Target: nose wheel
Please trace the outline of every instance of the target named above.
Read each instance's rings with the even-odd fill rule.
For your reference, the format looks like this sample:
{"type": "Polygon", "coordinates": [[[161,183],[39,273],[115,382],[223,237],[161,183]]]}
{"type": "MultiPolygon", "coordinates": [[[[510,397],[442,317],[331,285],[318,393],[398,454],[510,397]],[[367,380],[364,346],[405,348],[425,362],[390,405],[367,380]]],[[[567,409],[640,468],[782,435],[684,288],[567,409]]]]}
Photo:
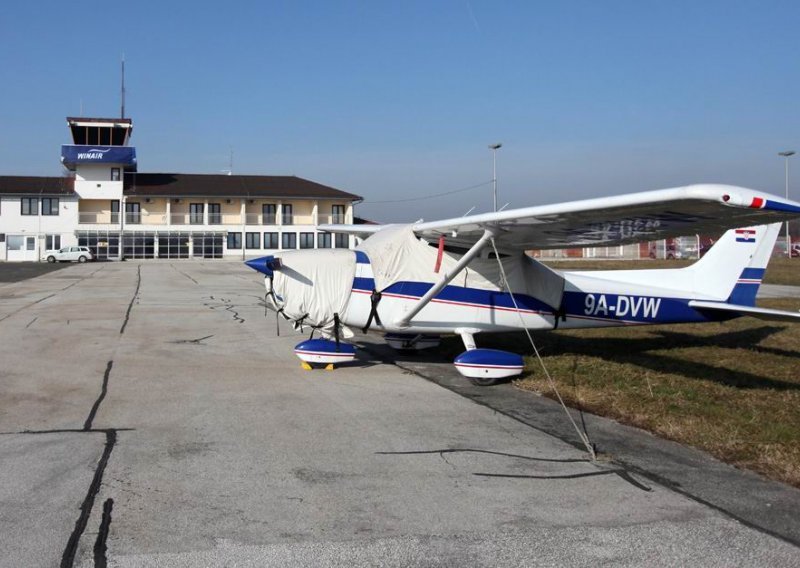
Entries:
{"type": "Polygon", "coordinates": [[[356,352],[355,347],[349,344],[325,339],[311,339],[302,342],[295,346],[294,351],[295,355],[301,360],[301,367],[305,370],[313,370],[316,365],[323,366],[325,370],[334,370],[336,365],[349,362],[354,360],[356,352]]]}

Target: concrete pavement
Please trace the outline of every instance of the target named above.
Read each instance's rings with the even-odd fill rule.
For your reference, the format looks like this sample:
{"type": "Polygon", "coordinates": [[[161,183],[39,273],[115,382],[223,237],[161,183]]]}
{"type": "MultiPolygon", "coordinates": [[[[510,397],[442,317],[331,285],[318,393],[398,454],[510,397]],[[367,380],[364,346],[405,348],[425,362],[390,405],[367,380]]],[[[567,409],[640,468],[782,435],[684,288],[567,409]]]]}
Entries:
{"type": "Polygon", "coordinates": [[[0,286],[0,453],[3,488],[0,492],[0,565],[132,566],[263,565],[513,566],[612,563],[616,565],[795,565],[800,551],[789,542],[744,525],[721,512],[612,463],[592,464],[572,445],[363,352],[357,365],[332,371],[302,371],[291,349],[300,339],[284,322],[277,338],[273,313],[265,317],[260,277],[236,262],[128,262],[74,266],[27,281],[0,286]]]}

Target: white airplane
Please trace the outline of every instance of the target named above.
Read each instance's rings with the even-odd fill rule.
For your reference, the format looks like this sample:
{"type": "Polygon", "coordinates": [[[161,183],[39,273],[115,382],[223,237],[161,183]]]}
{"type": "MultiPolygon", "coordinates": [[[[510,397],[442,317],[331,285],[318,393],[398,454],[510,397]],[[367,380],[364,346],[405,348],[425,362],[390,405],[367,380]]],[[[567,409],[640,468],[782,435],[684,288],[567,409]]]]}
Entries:
{"type": "Polygon", "coordinates": [[[555,204],[402,225],[320,225],[319,230],[368,236],[355,250],[285,251],[245,262],[264,275],[269,305],[297,326],[311,326],[322,338],[301,342],[294,351],[305,364],[347,362],[355,357],[355,348],[344,340],[354,337],[353,329],[384,334],[390,345],[407,350],[437,345],[439,335],[460,334],[466,349],[454,362],[459,371],[476,384],[487,385],[522,372],[523,357],[510,352],[476,348],[475,335],[524,329],[541,330],[676,323],[722,321],[741,316],[800,322],[800,313],[755,307],[755,298],[783,221],[800,216],[800,203],[740,187],[706,184],[555,204]],[[695,234],[718,234],[725,233],[701,259],[686,268],[668,269],[589,271],[557,271],[526,255],[525,250],[617,245],[695,234]]]}

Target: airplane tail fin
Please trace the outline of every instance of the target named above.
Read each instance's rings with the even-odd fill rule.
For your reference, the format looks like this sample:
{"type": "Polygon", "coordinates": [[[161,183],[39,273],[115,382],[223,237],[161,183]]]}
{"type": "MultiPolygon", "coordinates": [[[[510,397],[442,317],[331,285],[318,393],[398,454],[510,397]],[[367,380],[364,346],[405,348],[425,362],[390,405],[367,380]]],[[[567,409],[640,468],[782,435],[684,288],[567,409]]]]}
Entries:
{"type": "Polygon", "coordinates": [[[697,294],[730,304],[746,306],[755,306],[756,294],[760,285],[780,230],[781,223],[745,228],[733,229],[726,232],[700,260],[685,269],[692,276],[693,288],[697,294]]]}

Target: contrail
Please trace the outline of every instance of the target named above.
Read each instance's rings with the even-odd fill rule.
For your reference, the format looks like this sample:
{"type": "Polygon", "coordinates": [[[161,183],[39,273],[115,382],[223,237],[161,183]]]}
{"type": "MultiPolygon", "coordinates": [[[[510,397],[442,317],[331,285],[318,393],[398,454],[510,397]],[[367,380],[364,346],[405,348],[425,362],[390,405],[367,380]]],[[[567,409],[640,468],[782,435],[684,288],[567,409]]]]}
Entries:
{"type": "Polygon", "coordinates": [[[482,33],[481,30],[480,26],[476,18],[470,3],[469,0],[467,0],[466,5],[468,13],[476,30],[478,33],[482,33]]]}

